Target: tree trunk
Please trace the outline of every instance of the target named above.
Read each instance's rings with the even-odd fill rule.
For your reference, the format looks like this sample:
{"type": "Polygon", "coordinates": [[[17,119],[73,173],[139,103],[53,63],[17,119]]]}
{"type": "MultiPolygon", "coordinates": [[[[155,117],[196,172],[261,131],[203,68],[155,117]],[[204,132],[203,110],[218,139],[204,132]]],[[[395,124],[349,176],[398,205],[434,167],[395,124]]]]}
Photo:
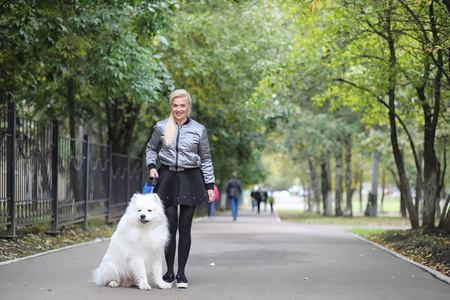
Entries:
{"type": "MultiPolygon", "coordinates": [[[[416,182],[416,190],[415,205],[416,213],[419,214],[419,206],[423,198],[423,190],[422,185],[423,187],[422,178],[418,172],[416,182]]],[[[423,150],[419,150],[418,153],[418,157],[419,163],[422,168],[423,164],[423,150]]]]}
{"type": "Polygon", "coordinates": [[[308,193],[307,198],[308,208],[308,212],[313,212],[313,205],[314,207],[313,201],[315,192],[314,189],[314,181],[315,179],[313,177],[314,172],[311,160],[308,160],[307,173],[307,187],[308,193]]]}
{"type": "Polygon", "coordinates": [[[303,194],[301,195],[303,198],[304,206],[304,210],[310,212],[312,212],[311,205],[311,203],[309,195],[309,173],[309,169],[307,166],[307,176],[306,181],[304,177],[302,177],[302,190],[303,194]],[[305,187],[307,188],[305,191],[305,187]]]}
{"type": "Polygon", "coordinates": [[[450,208],[449,210],[450,204],[450,192],[449,195],[448,195],[444,206],[442,212],[440,220],[438,227],[440,229],[447,233],[450,233],[450,208]]]}
{"type": "Polygon", "coordinates": [[[385,172],[383,168],[382,175],[382,182],[381,191],[380,208],[380,213],[383,213],[384,209],[383,207],[384,203],[385,193],[385,172]]]}
{"type": "MultiPolygon", "coordinates": [[[[73,194],[73,198],[72,201],[82,201],[82,190],[80,186],[79,182],[83,182],[77,176],[82,176],[81,172],[77,172],[76,167],[77,163],[81,165],[81,161],[77,161],[76,142],[75,140],[77,136],[75,118],[75,95],[74,80],[71,76],[67,81],[67,97],[69,120],[69,132],[71,140],[70,141],[70,151],[72,159],[72,165],[68,168],[70,168],[70,188],[73,194]]],[[[80,156],[79,160],[83,160],[82,156],[80,156]]]]}
{"type": "MultiPolygon", "coordinates": [[[[450,233],[450,212],[449,208],[450,204],[450,192],[448,195],[441,214],[438,227],[440,229],[447,233],[450,233]]],[[[442,190],[441,188],[442,197],[444,198],[446,194],[445,191],[445,187],[444,182],[446,166],[447,166],[447,162],[446,157],[447,153],[446,149],[447,149],[446,143],[447,139],[445,136],[444,140],[443,161],[443,173],[441,177],[441,182],[442,190]]]]}
{"type": "Polygon", "coordinates": [[[363,211],[363,204],[362,206],[363,200],[362,194],[363,186],[363,169],[361,168],[359,175],[360,178],[359,183],[359,210],[361,214],[363,211]]]}
{"type": "Polygon", "coordinates": [[[376,217],[377,215],[378,192],[378,188],[379,174],[378,169],[379,171],[379,162],[378,155],[375,150],[372,153],[372,178],[371,182],[372,188],[372,205],[370,213],[370,215],[376,217]]]}
{"type": "Polygon", "coordinates": [[[399,148],[397,137],[395,115],[394,116],[395,104],[395,92],[393,88],[389,92],[389,99],[390,110],[389,114],[390,124],[390,134],[392,147],[395,160],[397,167],[400,182],[400,186],[401,192],[404,197],[406,206],[409,213],[409,216],[412,228],[419,228],[419,223],[418,216],[413,205],[412,200],[411,193],[409,188],[408,179],[404,168],[404,164],[401,155],[401,151],[399,148]]]}
{"type": "Polygon", "coordinates": [[[388,78],[389,86],[388,90],[389,108],[390,138],[394,156],[400,180],[401,192],[404,193],[405,201],[407,207],[412,228],[419,228],[419,220],[413,204],[407,176],[405,171],[404,164],[398,142],[395,111],[396,105],[395,91],[396,79],[395,69],[396,65],[396,61],[395,42],[392,36],[390,20],[391,16],[391,11],[386,9],[386,14],[384,17],[386,18],[388,33],[387,39],[390,53],[390,62],[388,78]]]}
{"type": "MultiPolygon", "coordinates": [[[[407,217],[407,210],[406,205],[405,198],[404,194],[401,189],[400,182],[398,182],[398,187],[400,191],[400,208],[401,216],[403,217],[407,217]]],[[[405,151],[401,150],[401,157],[403,161],[404,159],[404,152],[405,151]]]]}
{"type": "Polygon", "coordinates": [[[312,196],[314,200],[317,214],[320,214],[320,198],[318,190],[319,189],[317,185],[317,178],[313,163],[312,162],[310,158],[308,161],[308,163],[311,176],[311,180],[312,196]]]}
{"type": "Polygon", "coordinates": [[[76,138],[76,131],[75,126],[76,128],[75,119],[75,110],[74,89],[74,80],[72,77],[67,80],[67,98],[68,104],[69,124],[69,132],[71,140],[76,138]]]}
{"type": "Polygon", "coordinates": [[[378,157],[375,150],[372,152],[371,161],[371,190],[368,195],[368,199],[366,209],[364,215],[367,216],[371,216],[375,217],[377,216],[378,186],[379,175],[378,174],[378,165],[379,167],[378,157]]]}
{"type": "Polygon", "coordinates": [[[336,146],[337,148],[338,146],[338,154],[336,154],[336,162],[335,193],[335,216],[342,216],[343,212],[341,207],[343,190],[343,184],[342,167],[343,169],[342,160],[342,154],[340,150],[341,146],[339,141],[336,146]]]}
{"type": "Polygon", "coordinates": [[[113,153],[125,154],[129,153],[134,136],[133,135],[133,131],[137,121],[140,110],[140,105],[132,103],[124,97],[119,98],[114,98],[111,103],[107,102],[105,105],[107,113],[108,131],[108,136],[113,146],[113,153]]]}
{"type": "Polygon", "coordinates": [[[351,138],[350,136],[346,136],[344,141],[345,143],[345,155],[346,173],[345,177],[346,195],[346,210],[345,215],[351,217],[353,216],[352,207],[352,198],[353,194],[352,183],[351,157],[351,138]]]}
{"type": "MultiPolygon", "coordinates": [[[[424,113],[424,184],[423,188],[424,196],[423,223],[423,227],[431,229],[435,227],[436,198],[439,192],[439,175],[440,175],[437,157],[435,151],[435,138],[438,119],[439,115],[441,95],[441,88],[443,59],[442,50],[437,51],[438,57],[437,62],[438,66],[434,80],[434,106],[432,108],[427,101],[422,101],[422,106],[424,113]]],[[[439,44],[439,37],[437,31],[433,3],[429,7],[430,23],[435,43],[439,44]]]]}
{"type": "Polygon", "coordinates": [[[323,199],[324,215],[327,216],[332,216],[332,204],[331,189],[331,185],[330,162],[329,153],[327,153],[324,161],[321,166],[322,172],[322,193],[323,199]]]}

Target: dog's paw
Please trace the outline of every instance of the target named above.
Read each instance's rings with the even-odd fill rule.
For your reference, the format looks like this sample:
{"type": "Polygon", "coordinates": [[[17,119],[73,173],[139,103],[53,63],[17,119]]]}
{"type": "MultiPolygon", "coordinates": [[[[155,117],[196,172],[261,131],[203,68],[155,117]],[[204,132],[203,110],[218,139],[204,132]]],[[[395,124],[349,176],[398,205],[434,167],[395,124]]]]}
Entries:
{"type": "Polygon", "coordinates": [[[108,283],[108,285],[109,287],[114,288],[118,287],[119,285],[117,281],[114,280],[108,283]]]}
{"type": "Polygon", "coordinates": [[[168,283],[164,281],[160,281],[162,282],[158,282],[157,285],[160,289],[168,289],[172,288],[172,283],[168,283]]]}
{"type": "Polygon", "coordinates": [[[148,283],[144,282],[145,283],[140,283],[138,286],[139,289],[142,290],[151,290],[151,287],[148,283]]]}

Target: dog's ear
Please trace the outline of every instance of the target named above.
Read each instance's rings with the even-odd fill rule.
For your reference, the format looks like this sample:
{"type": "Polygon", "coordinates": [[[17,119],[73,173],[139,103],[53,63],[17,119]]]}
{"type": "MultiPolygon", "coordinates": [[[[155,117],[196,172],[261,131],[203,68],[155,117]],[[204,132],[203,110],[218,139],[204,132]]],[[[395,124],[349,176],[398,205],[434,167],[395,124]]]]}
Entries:
{"type": "Polygon", "coordinates": [[[152,200],[156,203],[162,206],[162,203],[159,197],[156,193],[152,193],[151,196],[152,196],[152,200]]]}
{"type": "Polygon", "coordinates": [[[139,194],[135,193],[134,193],[131,199],[131,202],[135,202],[137,198],[137,196],[139,194]]]}

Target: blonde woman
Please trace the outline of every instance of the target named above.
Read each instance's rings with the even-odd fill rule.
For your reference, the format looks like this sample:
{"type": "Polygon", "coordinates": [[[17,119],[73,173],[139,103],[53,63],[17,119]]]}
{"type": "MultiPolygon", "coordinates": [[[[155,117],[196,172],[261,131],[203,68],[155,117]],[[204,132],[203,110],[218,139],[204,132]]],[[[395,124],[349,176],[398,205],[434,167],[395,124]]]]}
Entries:
{"type": "Polygon", "coordinates": [[[207,202],[212,203],[215,199],[214,184],[215,180],[208,138],[205,127],[199,123],[189,118],[191,107],[191,97],[185,89],[176,89],[170,96],[171,113],[168,119],[159,122],[154,126],[154,131],[146,149],[146,160],[151,178],[158,177],[158,183],[155,190],[165,207],[165,212],[169,222],[170,240],[165,253],[167,272],[163,277],[164,281],[172,283],[176,280],[176,287],[181,288],[188,288],[188,283],[185,273],[185,267],[188,259],[191,243],[191,227],[196,205],[207,202]],[[176,277],[174,271],[174,264],[176,249],[176,236],[177,230],[179,234],[178,247],[178,271],[176,277]],[[156,169],[156,163],[158,155],[161,163],[160,167],[156,169]]]}

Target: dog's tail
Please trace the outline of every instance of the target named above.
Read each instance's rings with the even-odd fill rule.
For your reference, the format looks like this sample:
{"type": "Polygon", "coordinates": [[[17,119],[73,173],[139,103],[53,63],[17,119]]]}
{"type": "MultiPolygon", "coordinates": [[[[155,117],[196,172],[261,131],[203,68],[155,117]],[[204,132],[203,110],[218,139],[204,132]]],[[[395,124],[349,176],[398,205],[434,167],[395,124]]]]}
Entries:
{"type": "Polygon", "coordinates": [[[97,285],[101,286],[106,285],[106,283],[102,281],[102,277],[100,271],[100,267],[91,272],[91,282],[95,283],[97,285]]]}
{"type": "Polygon", "coordinates": [[[103,264],[101,264],[100,267],[92,271],[91,281],[97,285],[102,286],[108,285],[112,280],[118,281],[118,279],[115,273],[109,268],[108,268],[103,264]]]}

